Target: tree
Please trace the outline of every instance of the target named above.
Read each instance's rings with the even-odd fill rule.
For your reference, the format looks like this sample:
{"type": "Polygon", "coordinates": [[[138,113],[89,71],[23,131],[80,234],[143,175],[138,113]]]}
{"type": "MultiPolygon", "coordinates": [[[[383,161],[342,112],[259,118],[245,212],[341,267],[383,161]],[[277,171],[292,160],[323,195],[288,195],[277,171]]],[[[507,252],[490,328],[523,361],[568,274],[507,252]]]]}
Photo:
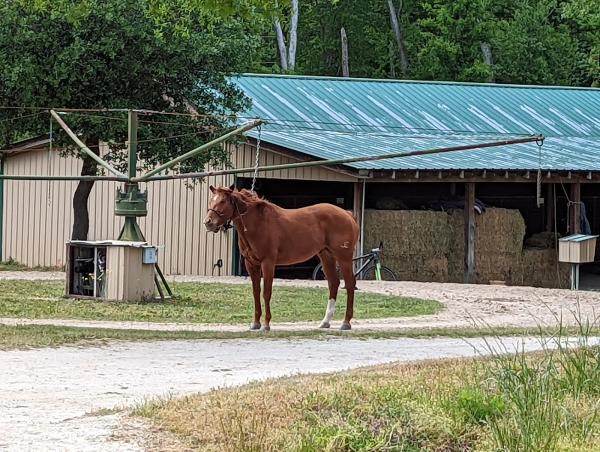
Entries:
{"type": "Polygon", "coordinates": [[[402,3],[397,11],[393,1],[394,0],[387,0],[390,16],[390,20],[393,32],[397,43],[400,61],[400,67],[403,78],[408,75],[408,60],[405,43],[404,42],[404,34],[402,30],[398,16],[402,11],[402,3]]]}
{"type": "MultiPolygon", "coordinates": [[[[226,76],[249,67],[260,45],[259,34],[265,16],[260,11],[268,2],[176,0],[70,0],[36,1],[16,0],[0,5],[0,105],[22,107],[15,110],[0,109],[0,146],[22,137],[48,133],[49,116],[27,107],[111,108],[144,109],[186,113],[192,104],[200,116],[196,118],[182,116],[142,117],[139,130],[140,142],[138,149],[140,159],[148,166],[159,164],[212,138],[231,124],[226,118],[217,116],[238,112],[248,106],[248,101],[226,76]],[[247,6],[240,15],[232,16],[228,4],[247,6]]],[[[66,121],[92,150],[98,150],[98,141],[110,143],[108,158],[119,168],[124,169],[127,132],[126,113],[97,114],[71,114],[66,121]]],[[[88,230],[87,201],[94,182],[79,182],[73,199],[74,219],[72,239],[86,239],[88,230]]],[[[178,169],[182,171],[198,170],[210,162],[221,163],[227,160],[222,148],[217,148],[181,164],[178,169]]],[[[97,175],[101,171],[92,160],[83,157],[82,175],[97,175]]],[[[78,154],[69,139],[55,129],[55,137],[70,154],[78,154]]]]}
{"type": "Polygon", "coordinates": [[[289,48],[286,48],[286,42],[282,27],[278,15],[274,15],[273,21],[275,29],[281,69],[285,71],[289,70],[294,71],[296,63],[297,39],[298,20],[299,12],[299,0],[291,0],[290,23],[288,36],[289,48]]]}

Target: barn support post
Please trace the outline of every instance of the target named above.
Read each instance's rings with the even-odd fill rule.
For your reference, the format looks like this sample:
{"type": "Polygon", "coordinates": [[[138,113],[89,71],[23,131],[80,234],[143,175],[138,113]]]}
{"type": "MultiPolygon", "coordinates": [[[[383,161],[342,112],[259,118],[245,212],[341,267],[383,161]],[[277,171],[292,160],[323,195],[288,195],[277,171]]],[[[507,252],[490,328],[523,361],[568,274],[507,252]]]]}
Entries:
{"type": "Polygon", "coordinates": [[[475,183],[471,182],[465,184],[465,195],[464,218],[464,223],[465,227],[464,231],[465,237],[465,273],[464,277],[465,283],[473,283],[475,274],[475,213],[474,209],[475,201],[475,183]]]}
{"type": "Polygon", "coordinates": [[[353,212],[359,226],[360,230],[359,240],[355,252],[356,255],[362,255],[364,247],[364,234],[363,230],[364,222],[364,203],[365,181],[354,182],[353,210],[353,212]]]}
{"type": "Polygon", "coordinates": [[[575,182],[571,184],[571,190],[570,199],[571,203],[570,208],[570,230],[573,234],[577,234],[581,233],[581,219],[580,221],[581,213],[581,186],[580,182],[575,182]]]}

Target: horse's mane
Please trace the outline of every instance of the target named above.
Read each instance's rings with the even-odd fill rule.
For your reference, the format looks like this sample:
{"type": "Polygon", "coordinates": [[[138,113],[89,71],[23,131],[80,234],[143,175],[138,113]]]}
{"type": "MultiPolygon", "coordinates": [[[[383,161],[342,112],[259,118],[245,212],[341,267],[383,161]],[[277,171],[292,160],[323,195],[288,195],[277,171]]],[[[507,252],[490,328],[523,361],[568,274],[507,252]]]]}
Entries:
{"type": "Polygon", "coordinates": [[[242,189],[236,192],[232,192],[239,195],[244,202],[249,203],[256,205],[271,205],[271,203],[263,198],[258,196],[256,193],[246,189],[242,189]]]}

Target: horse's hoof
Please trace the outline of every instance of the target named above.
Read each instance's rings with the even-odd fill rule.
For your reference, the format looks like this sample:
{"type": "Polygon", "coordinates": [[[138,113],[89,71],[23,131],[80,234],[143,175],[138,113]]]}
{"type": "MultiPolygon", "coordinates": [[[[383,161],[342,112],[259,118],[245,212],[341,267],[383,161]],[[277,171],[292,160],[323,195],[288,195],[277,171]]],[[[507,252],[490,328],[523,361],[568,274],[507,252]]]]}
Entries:
{"type": "Polygon", "coordinates": [[[262,327],[262,331],[268,332],[271,329],[269,325],[266,325],[262,327]]]}
{"type": "Polygon", "coordinates": [[[346,330],[351,330],[351,326],[350,323],[342,323],[341,327],[340,328],[340,329],[345,331],[346,330]]]}
{"type": "Polygon", "coordinates": [[[250,330],[260,330],[261,328],[261,324],[257,322],[251,323],[250,330]]]}
{"type": "Polygon", "coordinates": [[[319,328],[330,328],[330,323],[328,322],[323,321],[319,326],[319,328]]]}

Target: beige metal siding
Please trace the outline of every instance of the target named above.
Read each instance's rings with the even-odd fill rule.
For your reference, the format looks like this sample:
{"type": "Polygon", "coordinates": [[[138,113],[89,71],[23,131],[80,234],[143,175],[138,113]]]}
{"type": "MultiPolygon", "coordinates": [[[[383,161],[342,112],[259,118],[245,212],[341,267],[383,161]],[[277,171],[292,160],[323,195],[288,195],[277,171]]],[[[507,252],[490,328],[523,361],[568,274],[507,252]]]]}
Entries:
{"type": "MultiPolygon", "coordinates": [[[[188,180],[160,181],[142,185],[148,192],[148,216],[140,220],[140,225],[149,243],[165,247],[159,250],[159,263],[165,274],[205,275],[230,275],[232,271],[232,233],[208,233],[201,224],[210,200],[208,185],[227,186],[233,184],[233,176],[208,177],[204,182],[193,184],[188,180]],[[218,259],[224,260],[222,269],[213,268],[218,259]]],[[[60,181],[5,181],[5,210],[3,255],[29,266],[61,266],[65,264],[64,245],[70,236],[72,221],[71,200],[78,182],[60,181]]],[[[5,174],[72,175],[80,174],[81,160],[74,158],[61,158],[57,151],[35,150],[6,158],[5,174]]],[[[89,199],[90,227],[89,240],[116,239],[119,233],[123,220],[113,214],[116,182],[96,182],[89,199]]],[[[273,178],[353,182],[353,177],[324,168],[314,167],[262,173],[258,177],[273,178]]],[[[229,147],[233,167],[252,167],[255,161],[255,148],[249,144],[229,147]]],[[[262,148],[260,165],[293,163],[298,160],[262,148]]],[[[251,177],[252,172],[240,176],[251,177]]]]}
{"type": "Polygon", "coordinates": [[[110,246],[107,249],[107,276],[106,299],[120,301],[153,299],[154,294],[154,269],[153,265],[138,265],[142,260],[143,249],[139,248],[110,246]]]}

